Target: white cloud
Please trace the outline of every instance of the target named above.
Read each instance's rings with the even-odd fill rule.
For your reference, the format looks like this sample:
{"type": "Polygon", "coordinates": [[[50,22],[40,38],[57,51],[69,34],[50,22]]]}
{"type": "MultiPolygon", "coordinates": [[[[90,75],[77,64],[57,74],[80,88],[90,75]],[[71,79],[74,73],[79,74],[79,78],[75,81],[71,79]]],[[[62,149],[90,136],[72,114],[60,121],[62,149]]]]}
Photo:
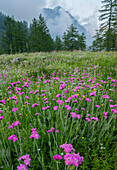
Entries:
{"type": "Polygon", "coordinates": [[[42,12],[42,8],[44,7],[48,7],[53,8],[58,5],[62,6],[65,10],[67,10],[74,16],[80,16],[80,18],[83,18],[88,16],[91,15],[94,10],[95,6],[98,6],[98,9],[100,9],[100,4],[102,3],[98,0],[82,0],[84,1],[78,0],[42,0],[0,0],[0,11],[1,11],[8,15],[14,15],[16,19],[20,20],[24,20],[31,21],[33,17],[38,17],[38,15],[42,12]]]}
{"type": "Polygon", "coordinates": [[[92,35],[96,34],[95,33],[96,28],[97,29],[99,25],[98,16],[99,14],[98,9],[95,9],[92,14],[87,17],[82,18],[81,20],[81,17],[79,21],[80,23],[80,24],[84,26],[87,31],[88,32],[92,35]]]}
{"type": "Polygon", "coordinates": [[[57,34],[61,36],[63,35],[63,31],[64,33],[68,27],[72,24],[72,21],[68,14],[61,8],[60,11],[59,9],[60,15],[58,16],[56,16],[54,20],[52,19],[48,19],[47,21],[47,25],[49,29],[50,27],[50,32],[53,36],[54,38],[56,34],[57,36],[57,34]]]}

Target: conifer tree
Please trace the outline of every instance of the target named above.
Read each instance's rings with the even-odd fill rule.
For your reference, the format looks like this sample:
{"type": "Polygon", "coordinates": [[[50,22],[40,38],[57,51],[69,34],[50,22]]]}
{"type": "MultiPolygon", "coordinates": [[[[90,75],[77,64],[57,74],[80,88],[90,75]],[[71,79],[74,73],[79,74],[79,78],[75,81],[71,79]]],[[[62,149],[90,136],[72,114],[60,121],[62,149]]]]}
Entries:
{"type": "Polygon", "coordinates": [[[85,50],[86,48],[86,43],[85,42],[86,38],[83,32],[81,36],[80,34],[78,38],[79,44],[79,49],[81,50],[85,50]]]}
{"type": "Polygon", "coordinates": [[[29,47],[31,51],[35,52],[39,51],[39,31],[38,26],[38,22],[34,17],[33,22],[30,26],[29,39],[28,37],[29,41],[29,46],[31,47],[29,47]]]}
{"type": "Polygon", "coordinates": [[[86,46],[85,43],[85,38],[84,34],[80,35],[78,33],[77,28],[74,27],[72,23],[71,26],[67,29],[66,33],[65,31],[63,36],[64,44],[64,48],[67,50],[75,50],[73,49],[80,50],[78,49],[84,50],[86,46]]]}
{"type": "Polygon", "coordinates": [[[8,16],[7,16],[5,21],[4,24],[3,30],[2,33],[2,42],[5,52],[9,54],[12,53],[14,53],[14,35],[15,21],[13,17],[11,18],[8,16]]]}
{"type": "Polygon", "coordinates": [[[14,42],[13,40],[14,45],[13,43],[14,47],[15,53],[18,53],[21,52],[19,53],[26,52],[27,48],[26,50],[27,37],[28,31],[26,25],[23,24],[23,22],[18,22],[20,21],[16,22],[16,24],[14,33],[13,37],[14,35],[14,42]]]}
{"type": "Polygon", "coordinates": [[[63,36],[64,44],[65,49],[70,50],[79,49],[78,37],[78,33],[77,28],[74,27],[72,23],[71,25],[66,31],[66,33],[65,31],[63,36]]]}
{"type": "Polygon", "coordinates": [[[103,50],[102,49],[109,51],[112,50],[116,50],[116,46],[117,30],[117,0],[102,0],[102,4],[103,4],[101,8],[102,9],[98,11],[101,13],[101,14],[99,18],[99,19],[101,22],[100,26],[98,31],[100,35],[100,38],[96,36],[94,37],[95,39],[93,43],[93,47],[95,43],[95,48],[96,46],[96,40],[97,42],[97,49],[103,50]],[[99,47],[100,45],[100,49],[99,47]]]}
{"type": "Polygon", "coordinates": [[[55,43],[55,50],[57,51],[62,50],[62,42],[59,36],[56,36],[55,43]]]}
{"type": "Polygon", "coordinates": [[[28,31],[26,26],[21,22],[18,21],[16,22],[13,17],[11,19],[8,15],[4,23],[4,27],[2,33],[2,46],[4,47],[4,51],[9,54],[13,53],[14,55],[14,53],[25,52],[27,50],[26,47],[27,39],[27,35],[28,31]]]}
{"type": "Polygon", "coordinates": [[[39,20],[34,19],[33,22],[33,24],[31,26],[29,35],[30,39],[30,44],[32,51],[49,51],[53,50],[54,46],[54,41],[53,41],[49,32],[49,30],[46,25],[46,23],[44,19],[40,13],[39,18],[39,20]]]}

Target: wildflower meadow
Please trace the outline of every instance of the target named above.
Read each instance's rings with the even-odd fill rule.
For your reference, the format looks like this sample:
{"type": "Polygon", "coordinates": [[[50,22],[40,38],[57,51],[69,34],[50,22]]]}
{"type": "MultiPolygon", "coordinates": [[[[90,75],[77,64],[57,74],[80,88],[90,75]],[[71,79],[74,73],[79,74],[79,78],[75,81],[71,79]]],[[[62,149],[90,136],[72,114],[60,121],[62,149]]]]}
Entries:
{"type": "Polygon", "coordinates": [[[1,55],[0,58],[0,169],[3,170],[73,170],[81,169],[86,170],[117,170],[117,52],[83,52],[74,50],[73,52],[58,52],[54,51],[49,53],[29,53],[10,55],[1,55]],[[16,62],[11,62],[17,57],[21,58],[16,62]]]}

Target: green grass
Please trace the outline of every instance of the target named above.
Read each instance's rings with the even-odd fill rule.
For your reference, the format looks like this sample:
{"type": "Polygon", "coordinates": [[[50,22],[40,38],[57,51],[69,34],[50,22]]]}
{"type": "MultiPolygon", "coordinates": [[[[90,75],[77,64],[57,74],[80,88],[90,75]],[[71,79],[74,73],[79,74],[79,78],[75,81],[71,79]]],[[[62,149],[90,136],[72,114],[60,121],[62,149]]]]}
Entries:
{"type": "MultiPolygon", "coordinates": [[[[116,160],[117,156],[117,114],[116,114],[110,110],[113,109],[117,110],[117,92],[116,88],[117,78],[117,52],[82,52],[80,51],[68,52],[62,51],[64,52],[38,53],[31,53],[0,56],[0,74],[1,72],[0,83],[0,100],[5,100],[5,104],[0,103],[0,110],[3,110],[0,114],[4,118],[0,120],[0,168],[4,170],[15,170],[24,161],[18,161],[19,158],[24,155],[29,154],[31,159],[31,164],[27,166],[28,169],[35,170],[43,169],[46,170],[57,170],[57,164],[53,157],[55,155],[62,155],[63,159],[58,162],[58,169],[70,169],[70,167],[64,163],[64,158],[65,152],[59,146],[65,143],[72,144],[76,154],[77,153],[84,157],[82,164],[78,166],[78,169],[107,170],[117,169],[117,164],[116,160]],[[37,133],[41,136],[37,139],[30,138],[32,128],[37,128],[37,133]],[[19,140],[13,142],[7,138],[15,133],[19,140]],[[94,117],[98,118],[98,121],[92,120],[89,122],[84,118],[87,118],[87,114],[91,114],[89,118],[94,117]],[[11,129],[7,128],[15,121],[21,122],[18,126],[15,126],[11,129]],[[19,63],[12,63],[11,60],[15,57],[20,57],[21,59],[19,63]],[[71,116],[70,112],[75,112],[76,114],[80,114],[81,118],[79,119],[71,116]],[[47,133],[47,132],[52,126],[60,132],[47,133]],[[77,95],[77,98],[72,98],[67,104],[66,101],[72,95],[77,95]],[[60,86],[63,81],[66,86],[61,91],[60,86]],[[107,99],[103,98],[102,96],[107,94],[111,98],[107,99]],[[63,104],[59,105],[57,102],[58,99],[62,100],[63,104]],[[94,92],[96,90],[96,96],[90,96],[90,93],[94,92]],[[67,110],[64,106],[69,105],[72,110],[67,110]],[[12,108],[19,108],[16,112],[12,112],[12,108]],[[38,106],[32,108],[33,103],[38,103],[38,106]],[[42,110],[42,107],[46,107],[47,105],[50,109],[42,110]],[[79,86],[78,90],[74,92],[75,86],[79,86]],[[104,112],[107,112],[107,120],[104,116],[104,112]],[[27,82],[28,87],[21,87],[27,82]],[[89,98],[93,101],[88,102],[85,98],[89,98]],[[57,110],[52,109],[54,106],[58,106],[57,110]],[[60,97],[56,97],[57,93],[62,95],[60,97]],[[12,95],[17,97],[15,99],[11,99],[12,95]],[[94,87],[97,83],[101,84],[97,87],[94,87]],[[55,80],[55,76],[59,78],[59,80],[55,80]],[[22,88],[17,92],[16,88],[22,88]],[[38,90],[38,93],[34,94],[35,90],[38,90]],[[26,100],[25,95],[30,98],[26,100]],[[20,80],[20,84],[15,83],[20,80]],[[5,90],[10,86],[10,90],[5,90]],[[64,93],[66,89],[69,93],[64,93]],[[21,93],[24,92],[21,96],[18,92],[21,93]],[[78,103],[73,102],[76,99],[78,103]],[[25,103],[25,102],[31,103],[29,105],[25,103]],[[101,82],[101,80],[105,81],[106,83],[101,82]],[[99,108],[95,107],[100,104],[99,108]],[[107,78],[111,76],[111,80],[107,78]],[[89,85],[89,87],[85,87],[85,85],[89,85]],[[45,90],[45,92],[41,92],[41,90],[45,90]],[[114,105],[112,109],[110,105],[114,105]],[[81,109],[85,107],[85,111],[81,109]],[[16,99],[19,102],[16,104],[16,99]],[[46,100],[49,102],[46,105],[46,100]],[[34,113],[40,113],[37,115],[34,113]],[[33,91],[33,93],[28,92],[33,91]]],[[[72,168],[77,169],[77,166],[72,168]]]]}

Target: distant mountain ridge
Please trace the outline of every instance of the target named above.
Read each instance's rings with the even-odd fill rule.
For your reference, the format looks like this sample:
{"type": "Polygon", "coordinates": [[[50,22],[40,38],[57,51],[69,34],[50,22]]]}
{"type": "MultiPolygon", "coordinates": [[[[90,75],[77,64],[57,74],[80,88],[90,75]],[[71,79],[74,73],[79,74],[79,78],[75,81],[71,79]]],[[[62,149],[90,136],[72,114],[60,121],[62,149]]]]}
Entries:
{"type": "Polygon", "coordinates": [[[87,45],[90,45],[92,40],[91,36],[82,25],[80,25],[76,19],[67,11],[62,8],[61,6],[58,6],[53,9],[49,8],[43,8],[43,15],[46,21],[46,23],[50,31],[50,33],[53,39],[55,39],[56,35],[59,35],[61,37],[68,27],[72,24],[78,29],[79,34],[80,34],[84,33],[86,37],[87,45]]]}
{"type": "MultiPolygon", "coordinates": [[[[92,35],[86,31],[86,29],[80,24],[78,22],[68,11],[64,10],[61,6],[58,6],[53,9],[49,8],[43,8],[43,10],[42,14],[46,21],[47,26],[49,29],[51,35],[54,40],[57,34],[59,36],[62,38],[63,34],[72,23],[78,30],[79,34],[84,33],[86,37],[86,42],[87,46],[91,45],[92,41],[92,35]]],[[[1,11],[0,13],[0,44],[1,42],[1,35],[4,24],[5,18],[6,20],[6,15],[4,15],[1,11]]],[[[26,23],[27,27],[28,25],[26,21],[23,21],[25,25],[26,23]]]]}

